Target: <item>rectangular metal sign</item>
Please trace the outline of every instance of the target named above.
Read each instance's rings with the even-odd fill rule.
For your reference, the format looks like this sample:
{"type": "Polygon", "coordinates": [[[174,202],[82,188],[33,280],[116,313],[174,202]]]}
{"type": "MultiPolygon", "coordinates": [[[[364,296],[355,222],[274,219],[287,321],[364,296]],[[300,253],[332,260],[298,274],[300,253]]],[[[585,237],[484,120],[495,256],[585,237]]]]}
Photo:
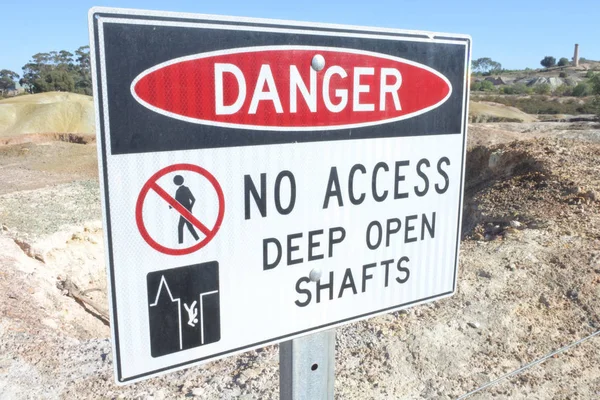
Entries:
{"type": "Polygon", "coordinates": [[[131,382],[171,370],[278,342],[452,295],[456,287],[466,135],[470,38],[462,35],[188,14],[95,8],[89,14],[100,164],[116,375],[118,383],[131,382]]]}

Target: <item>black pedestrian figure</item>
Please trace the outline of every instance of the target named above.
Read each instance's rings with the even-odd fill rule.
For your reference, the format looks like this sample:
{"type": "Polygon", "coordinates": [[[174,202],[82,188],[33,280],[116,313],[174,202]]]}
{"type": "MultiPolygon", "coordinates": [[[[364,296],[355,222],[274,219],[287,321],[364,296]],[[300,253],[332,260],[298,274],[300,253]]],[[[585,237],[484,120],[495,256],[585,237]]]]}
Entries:
{"type": "MultiPolygon", "coordinates": [[[[184,179],[181,175],[176,175],[172,181],[179,187],[176,192],[175,196],[175,200],[191,213],[192,213],[192,209],[195,203],[195,199],[193,195],[188,187],[183,185],[184,179]]],[[[183,217],[181,214],[180,217],[178,227],[178,238],[179,244],[183,244],[183,229],[185,224],[196,241],[199,240],[199,236],[194,228],[193,224],[183,217]]]]}

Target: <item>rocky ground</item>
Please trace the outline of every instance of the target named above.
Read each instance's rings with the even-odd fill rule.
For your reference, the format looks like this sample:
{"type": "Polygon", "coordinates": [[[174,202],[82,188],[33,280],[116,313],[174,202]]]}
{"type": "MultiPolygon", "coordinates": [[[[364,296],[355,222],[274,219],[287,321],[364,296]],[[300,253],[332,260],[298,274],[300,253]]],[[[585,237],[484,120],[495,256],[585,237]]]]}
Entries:
{"type": "MultiPolygon", "coordinates": [[[[546,354],[600,330],[600,124],[596,122],[533,122],[521,123],[476,124],[470,127],[466,196],[457,294],[449,299],[349,325],[337,330],[336,373],[336,399],[451,399],[459,397],[546,354]]],[[[186,398],[215,399],[276,399],[278,395],[278,351],[276,345],[124,387],[114,385],[109,327],[104,314],[107,308],[99,193],[96,177],[95,145],[54,142],[0,146],[0,399],[115,398],[156,399],[186,398]]],[[[596,337],[525,371],[473,395],[470,399],[600,399],[600,337],[596,337]]]]}

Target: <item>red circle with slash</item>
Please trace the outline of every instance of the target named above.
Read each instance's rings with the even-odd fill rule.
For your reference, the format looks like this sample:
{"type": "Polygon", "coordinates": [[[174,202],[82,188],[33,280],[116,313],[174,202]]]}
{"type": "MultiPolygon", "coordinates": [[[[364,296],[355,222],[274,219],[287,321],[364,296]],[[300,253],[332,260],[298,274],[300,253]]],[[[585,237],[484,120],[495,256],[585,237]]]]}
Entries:
{"type": "Polygon", "coordinates": [[[170,255],[184,255],[192,253],[204,247],[214,238],[220,227],[223,221],[225,204],[223,192],[219,183],[213,175],[202,167],[192,164],[174,164],[160,170],[150,177],[143,187],[137,199],[135,216],[137,225],[141,235],[150,246],[159,252],[170,255]],[[147,196],[150,191],[153,191],[164,200],[172,207],[184,218],[205,235],[204,239],[190,247],[180,249],[170,248],[162,245],[153,239],[146,229],[142,211],[144,202],[147,196]],[[208,180],[214,189],[218,198],[219,206],[218,216],[212,229],[208,227],[195,217],[169,194],[157,184],[158,179],[170,173],[179,171],[191,171],[199,174],[208,180]]]}

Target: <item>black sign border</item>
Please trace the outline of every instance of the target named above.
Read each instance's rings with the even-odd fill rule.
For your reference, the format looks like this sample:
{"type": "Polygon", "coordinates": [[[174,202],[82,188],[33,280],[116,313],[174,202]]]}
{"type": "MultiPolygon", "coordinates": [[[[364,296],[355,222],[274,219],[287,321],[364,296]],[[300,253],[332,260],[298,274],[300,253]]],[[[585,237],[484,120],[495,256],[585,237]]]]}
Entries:
{"type": "Polygon", "coordinates": [[[307,333],[335,327],[351,321],[358,321],[367,317],[397,310],[419,303],[450,296],[456,292],[456,288],[464,189],[464,176],[469,100],[469,76],[472,40],[468,35],[458,35],[423,32],[413,32],[390,29],[324,24],[312,24],[299,22],[210,15],[197,15],[163,12],[97,7],[89,10],[89,28],[94,95],[99,142],[100,180],[104,194],[103,199],[104,221],[110,285],[111,313],[111,322],[114,341],[114,348],[116,379],[116,384],[123,384],[152,377],[170,370],[180,369],[188,365],[219,359],[223,356],[261,347],[268,344],[278,343],[286,339],[307,333]],[[99,42],[99,24],[102,18],[117,18],[121,19],[167,21],[183,23],[187,22],[220,24],[224,26],[248,26],[256,28],[285,28],[310,31],[320,31],[389,36],[396,36],[400,39],[405,38],[429,40],[434,39],[463,42],[466,48],[462,129],[463,143],[461,165],[459,203],[453,286],[451,291],[351,317],[229,350],[161,368],[125,378],[122,376],[117,309],[116,286],[114,269],[107,162],[107,145],[105,131],[104,103],[106,95],[101,84],[103,58],[99,42]]]}

